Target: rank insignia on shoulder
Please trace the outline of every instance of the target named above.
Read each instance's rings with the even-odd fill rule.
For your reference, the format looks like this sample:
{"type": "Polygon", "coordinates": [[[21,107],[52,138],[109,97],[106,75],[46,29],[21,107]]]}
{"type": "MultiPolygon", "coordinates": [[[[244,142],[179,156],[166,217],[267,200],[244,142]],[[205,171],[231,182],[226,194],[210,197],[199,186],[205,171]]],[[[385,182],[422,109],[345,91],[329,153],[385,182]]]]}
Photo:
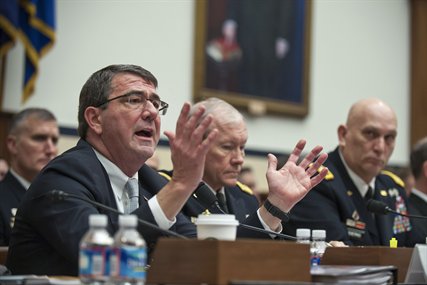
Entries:
{"type": "Polygon", "coordinates": [[[253,195],[253,191],[246,185],[238,181],[237,181],[236,185],[244,192],[250,195],[253,195]]]}
{"type": "MultiPolygon", "coordinates": [[[[332,180],[334,179],[334,175],[333,174],[329,169],[324,179],[330,181],[328,180],[332,180]]],[[[317,169],[318,174],[319,173],[325,168],[323,165],[321,166],[317,169]]]]}
{"type": "Polygon", "coordinates": [[[381,173],[388,176],[392,178],[393,181],[397,184],[402,187],[405,187],[405,185],[402,179],[395,174],[391,172],[386,170],[382,170],[381,173]]]}

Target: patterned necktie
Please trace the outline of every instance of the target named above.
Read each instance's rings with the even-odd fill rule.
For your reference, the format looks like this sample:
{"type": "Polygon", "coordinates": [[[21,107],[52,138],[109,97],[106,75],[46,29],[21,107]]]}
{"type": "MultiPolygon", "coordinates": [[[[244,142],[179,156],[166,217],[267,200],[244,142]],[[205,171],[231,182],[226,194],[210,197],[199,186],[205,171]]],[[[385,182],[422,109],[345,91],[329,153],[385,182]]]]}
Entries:
{"type": "Polygon", "coordinates": [[[216,196],[218,200],[218,202],[221,208],[225,213],[229,213],[227,205],[225,200],[225,196],[222,192],[218,191],[216,194],[216,196]]]}
{"type": "Polygon", "coordinates": [[[364,197],[365,202],[366,202],[373,198],[373,189],[369,186],[368,185],[368,189],[364,197]]]}
{"type": "Polygon", "coordinates": [[[125,214],[129,214],[131,213],[139,207],[139,187],[137,179],[133,178],[129,178],[125,186],[125,191],[127,194],[128,198],[124,199],[124,212],[125,214]]]}

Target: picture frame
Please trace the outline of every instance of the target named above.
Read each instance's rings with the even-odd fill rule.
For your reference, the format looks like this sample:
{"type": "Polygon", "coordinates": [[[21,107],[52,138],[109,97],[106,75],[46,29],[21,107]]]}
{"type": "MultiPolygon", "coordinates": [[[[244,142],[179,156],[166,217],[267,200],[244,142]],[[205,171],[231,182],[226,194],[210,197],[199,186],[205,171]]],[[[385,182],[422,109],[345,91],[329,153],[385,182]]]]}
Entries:
{"type": "Polygon", "coordinates": [[[195,37],[193,102],[213,97],[225,100],[237,108],[248,112],[253,115],[260,115],[271,114],[303,118],[308,114],[309,98],[308,94],[309,90],[311,18],[312,0],[197,0],[195,6],[195,37]],[[234,41],[229,41],[230,25],[234,31],[234,41]],[[287,14],[283,17],[282,12],[287,14]]]}

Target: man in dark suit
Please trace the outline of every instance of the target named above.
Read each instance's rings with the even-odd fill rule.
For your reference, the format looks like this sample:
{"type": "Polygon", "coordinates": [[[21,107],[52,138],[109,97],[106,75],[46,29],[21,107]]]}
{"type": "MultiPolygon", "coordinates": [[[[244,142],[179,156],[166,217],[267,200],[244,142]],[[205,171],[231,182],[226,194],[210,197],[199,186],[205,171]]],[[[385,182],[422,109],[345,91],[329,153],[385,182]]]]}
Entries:
{"type": "MultiPolygon", "coordinates": [[[[169,140],[174,171],[172,178],[168,183],[156,172],[143,164],[153,155],[160,137],[160,115],[164,115],[169,105],[162,101],[157,93],[157,79],[148,71],[136,65],[110,65],[92,74],[83,87],[79,97],[78,128],[80,140],[76,146],[51,161],[32,183],[18,210],[9,248],[7,263],[13,274],[78,275],[79,242],[88,228],[88,217],[92,214],[102,213],[108,216],[108,230],[112,235],[118,228],[116,214],[98,209],[90,203],[74,198],[56,202],[50,201],[48,190],[59,190],[112,207],[124,213],[130,213],[163,229],[172,230],[193,238],[196,234],[195,226],[179,212],[202,179],[206,156],[218,133],[217,129],[211,127],[212,116],[203,116],[205,108],[200,106],[190,115],[190,103],[185,103],[177,121],[175,133],[171,131],[164,131],[169,140]],[[136,195],[127,194],[127,185],[136,180],[136,195]],[[137,204],[135,208],[130,208],[129,204],[137,204]]],[[[282,203],[287,206],[307,192],[324,177],[325,173],[310,178],[316,171],[317,163],[307,168],[319,151],[311,153],[302,165],[288,164],[289,172],[282,175],[273,169],[269,171],[281,191],[292,193],[291,200],[282,203]],[[285,186],[280,183],[281,179],[290,180],[285,186]]],[[[150,250],[163,232],[140,224],[138,228],[150,250]]],[[[295,152],[295,161],[302,150],[301,145],[295,152]]]]}
{"type": "Polygon", "coordinates": [[[291,235],[297,228],[326,229],[328,240],[339,240],[349,245],[378,245],[389,246],[390,238],[395,237],[398,241],[398,246],[406,246],[411,245],[410,235],[411,225],[408,218],[394,215],[375,215],[367,211],[367,200],[374,199],[384,202],[392,209],[402,213],[407,213],[406,196],[403,187],[403,182],[396,176],[389,172],[382,171],[393,151],[397,132],[397,121],[394,111],[382,101],[377,99],[364,99],[354,104],[349,111],[347,122],[338,127],[339,146],[331,153],[325,165],[330,170],[325,180],[316,187],[293,208],[290,223],[284,227],[291,235]]]}
{"type": "MultiPolygon", "coordinates": [[[[248,136],[245,122],[241,113],[228,103],[218,98],[210,98],[194,105],[191,114],[202,105],[206,110],[204,115],[211,115],[213,119],[212,127],[219,131],[217,136],[207,153],[204,169],[203,180],[213,194],[217,196],[221,209],[213,205],[207,208],[203,201],[196,194],[192,195],[183,208],[183,213],[193,220],[200,214],[207,210],[212,213],[219,213],[224,212],[235,215],[239,222],[279,233],[282,231],[281,221],[286,218],[286,214],[301,197],[297,193],[290,193],[279,187],[278,182],[284,185],[292,181],[280,178],[279,173],[291,171],[292,167],[296,166],[296,161],[306,142],[302,140],[298,143],[287,163],[275,173],[278,158],[270,154],[268,158],[269,164],[267,174],[269,189],[269,194],[265,203],[260,207],[257,199],[251,189],[237,180],[243,164],[245,155],[245,147],[248,136]],[[271,210],[271,204],[277,212],[271,210]],[[296,200],[293,195],[299,196],[296,200]]],[[[298,166],[304,168],[308,166],[307,162],[311,160],[320,153],[322,147],[315,147],[298,166]]],[[[252,237],[265,238],[270,238],[270,235],[239,228],[239,232],[252,237]]],[[[312,167],[319,166],[326,160],[326,155],[322,153],[312,167]]],[[[318,176],[314,176],[313,185],[317,184],[326,173],[326,169],[318,176]]],[[[169,176],[171,172],[162,172],[169,176]]],[[[208,129],[206,136],[212,130],[208,129]]]]}
{"type": "Polygon", "coordinates": [[[21,200],[33,179],[48,162],[56,156],[58,151],[57,146],[59,135],[59,130],[55,116],[50,111],[40,108],[28,108],[14,115],[8,134],[6,142],[8,150],[11,156],[11,163],[10,168],[3,180],[0,183],[0,246],[8,246],[10,237],[11,229],[14,223],[16,210],[21,200]]]}
{"type": "MultiPolygon", "coordinates": [[[[415,180],[415,184],[409,197],[409,211],[411,215],[427,216],[427,136],[417,142],[413,148],[410,157],[411,170],[415,180]]],[[[411,220],[414,230],[415,237],[414,238],[417,243],[426,243],[427,233],[427,220],[414,218],[411,220]]]]}
{"type": "MultiPolygon", "coordinates": [[[[205,153],[216,133],[204,138],[194,132],[202,130],[210,123],[209,117],[195,125],[203,110],[199,111],[191,120],[187,119],[190,107],[188,103],[184,105],[175,134],[169,131],[164,133],[169,137],[172,149],[172,160],[181,161],[177,168],[175,180],[166,185],[159,183],[150,177],[155,172],[148,168],[141,168],[146,160],[153,155],[160,136],[160,115],[164,113],[169,105],[162,101],[156,91],[157,79],[148,71],[138,66],[128,65],[112,65],[95,72],[87,81],[81,90],[78,115],[80,140],[76,146],[58,157],[47,166],[33,182],[19,207],[10,243],[7,265],[14,274],[78,275],[78,249],[81,238],[88,229],[88,215],[101,212],[109,216],[108,230],[112,234],[118,230],[117,215],[100,211],[95,206],[77,199],[69,199],[53,203],[46,194],[51,190],[60,190],[102,203],[126,213],[130,198],[124,187],[131,178],[139,180],[139,208],[131,212],[140,218],[155,224],[164,229],[179,228],[180,233],[190,236],[195,236],[195,229],[188,221],[177,215],[190,194],[187,190],[195,187],[200,179],[205,153]],[[152,186],[158,193],[154,196],[146,190],[152,186]]],[[[150,247],[162,233],[140,225],[139,229],[150,247]]]]}

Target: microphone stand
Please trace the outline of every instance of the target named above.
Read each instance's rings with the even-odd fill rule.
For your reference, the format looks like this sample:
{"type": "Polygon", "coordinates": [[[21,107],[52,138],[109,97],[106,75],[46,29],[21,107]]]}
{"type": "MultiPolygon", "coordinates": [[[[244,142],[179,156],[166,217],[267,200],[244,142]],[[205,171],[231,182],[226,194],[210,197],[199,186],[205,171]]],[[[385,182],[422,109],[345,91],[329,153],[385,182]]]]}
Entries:
{"type": "Polygon", "coordinates": [[[411,218],[427,219],[427,217],[426,216],[414,215],[406,214],[398,212],[392,209],[383,202],[378,200],[372,199],[370,199],[367,203],[367,210],[375,214],[379,214],[384,215],[390,213],[397,215],[406,217],[411,218]]]}
{"type": "MultiPolygon", "coordinates": [[[[68,198],[72,198],[87,202],[99,208],[115,213],[119,215],[125,214],[121,212],[116,209],[113,208],[105,205],[96,201],[91,200],[84,197],[81,197],[74,194],[63,192],[65,191],[59,190],[53,190],[49,192],[50,197],[54,200],[58,200],[58,201],[67,199],[68,198]]],[[[139,218],[137,218],[138,222],[143,225],[155,230],[159,231],[165,234],[183,239],[188,239],[188,238],[172,231],[163,229],[153,224],[139,218]]]]}

